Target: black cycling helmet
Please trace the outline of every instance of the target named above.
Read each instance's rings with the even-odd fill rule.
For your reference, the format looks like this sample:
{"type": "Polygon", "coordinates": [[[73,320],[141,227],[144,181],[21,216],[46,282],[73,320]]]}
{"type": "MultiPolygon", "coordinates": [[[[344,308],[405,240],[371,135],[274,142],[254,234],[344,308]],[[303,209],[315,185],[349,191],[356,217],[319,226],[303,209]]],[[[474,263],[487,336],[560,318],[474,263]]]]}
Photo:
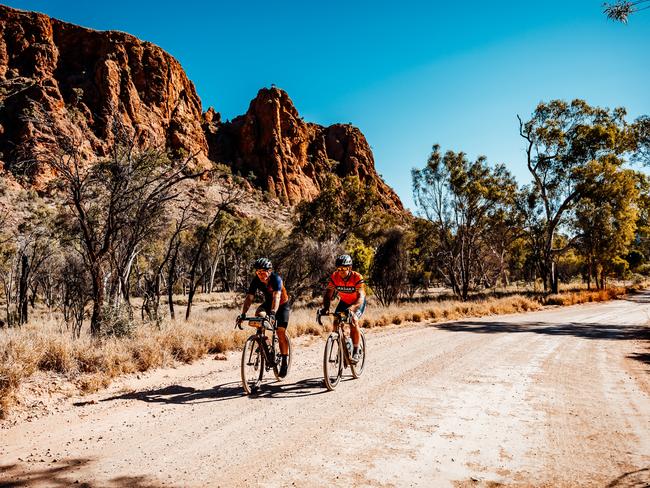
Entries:
{"type": "Polygon", "coordinates": [[[352,259],[350,255],[345,254],[343,255],[339,255],[336,259],[336,265],[337,267],[342,266],[352,266],[352,259]]]}
{"type": "Polygon", "coordinates": [[[263,257],[259,257],[254,263],[253,268],[256,270],[261,269],[265,270],[269,270],[272,269],[272,265],[271,261],[267,258],[263,257]]]}

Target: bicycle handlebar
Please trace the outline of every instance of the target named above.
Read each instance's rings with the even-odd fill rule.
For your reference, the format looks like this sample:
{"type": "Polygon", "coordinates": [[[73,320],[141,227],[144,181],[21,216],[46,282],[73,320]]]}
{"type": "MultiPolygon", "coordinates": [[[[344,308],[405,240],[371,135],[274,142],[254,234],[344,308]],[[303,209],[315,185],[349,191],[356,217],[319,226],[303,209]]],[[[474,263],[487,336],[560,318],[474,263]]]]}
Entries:
{"type": "Polygon", "coordinates": [[[337,318],[344,323],[349,323],[350,321],[351,314],[350,310],[347,310],[339,312],[332,312],[322,313],[319,308],[317,312],[317,320],[318,324],[322,326],[321,317],[326,316],[333,316],[337,318]]]}
{"type": "Polygon", "coordinates": [[[275,321],[271,322],[271,320],[267,317],[250,316],[250,317],[237,318],[236,322],[235,327],[243,330],[241,323],[246,321],[256,323],[261,323],[263,327],[270,331],[274,330],[275,326],[275,321]]]}

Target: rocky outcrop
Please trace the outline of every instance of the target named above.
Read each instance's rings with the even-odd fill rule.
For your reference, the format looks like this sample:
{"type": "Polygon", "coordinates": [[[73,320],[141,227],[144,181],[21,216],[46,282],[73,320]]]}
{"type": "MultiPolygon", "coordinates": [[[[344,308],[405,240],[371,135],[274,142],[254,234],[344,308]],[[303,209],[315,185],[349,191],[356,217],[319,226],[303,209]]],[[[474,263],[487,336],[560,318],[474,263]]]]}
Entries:
{"type": "MultiPolygon", "coordinates": [[[[88,161],[106,156],[114,141],[114,126],[125,128],[135,135],[138,145],[163,147],[172,152],[195,155],[198,166],[206,167],[216,162],[228,165],[244,176],[255,173],[255,183],[283,203],[291,205],[316,197],[328,175],[358,176],[362,182],[375,184],[387,208],[403,211],[400,200],[375,171],[372,152],[363,134],[356,127],[341,124],[325,127],[303,121],[287,94],[278,88],[262,89],[251,103],[247,114],[223,123],[219,114],[212,109],[203,114],[200,100],[193,85],[178,62],[161,48],[121,32],[100,32],[59,21],[37,13],[20,11],[0,5],[0,176],[25,172],[21,162],[34,161],[39,153],[56,145],[55,134],[62,134],[73,139],[88,161]]],[[[42,165],[32,165],[27,175],[34,185],[51,177],[42,165]]]]}
{"type": "MultiPolygon", "coordinates": [[[[207,143],[201,127],[202,107],[195,89],[177,60],[157,46],[121,32],[99,32],[56,20],[41,14],[16,10],[0,5],[0,154],[0,161],[10,172],[17,161],[27,159],[38,151],[40,143],[52,137],[52,132],[58,130],[76,138],[89,158],[104,156],[112,142],[114,122],[137,135],[139,143],[165,147],[172,151],[196,155],[199,164],[207,164],[207,143]],[[52,119],[46,124],[34,117],[42,109],[52,119]]],[[[31,178],[39,179],[38,167],[31,178]]]]}
{"type": "Polygon", "coordinates": [[[262,89],[252,101],[246,114],[224,124],[212,110],[205,114],[205,129],[208,142],[210,159],[230,165],[234,171],[245,176],[252,172],[255,176],[257,184],[284,202],[294,204],[317,195],[326,176],[332,173],[340,177],[357,176],[363,183],[375,183],[386,207],[401,211],[403,207],[398,197],[391,188],[386,185],[376,172],[372,152],[363,134],[356,128],[347,124],[337,124],[327,127],[303,121],[286,92],[274,87],[262,89]]]}

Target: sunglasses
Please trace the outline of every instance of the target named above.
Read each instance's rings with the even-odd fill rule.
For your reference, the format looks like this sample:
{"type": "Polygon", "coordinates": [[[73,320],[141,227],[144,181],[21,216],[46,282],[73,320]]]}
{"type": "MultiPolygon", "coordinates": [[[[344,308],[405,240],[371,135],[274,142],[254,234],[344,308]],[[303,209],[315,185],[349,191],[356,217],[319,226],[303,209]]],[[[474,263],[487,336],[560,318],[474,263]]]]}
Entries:
{"type": "Polygon", "coordinates": [[[339,271],[347,271],[351,269],[351,267],[347,266],[340,266],[336,268],[338,272],[339,271]]]}
{"type": "Polygon", "coordinates": [[[272,272],[271,270],[263,269],[257,269],[256,272],[258,274],[270,274],[272,272]]]}

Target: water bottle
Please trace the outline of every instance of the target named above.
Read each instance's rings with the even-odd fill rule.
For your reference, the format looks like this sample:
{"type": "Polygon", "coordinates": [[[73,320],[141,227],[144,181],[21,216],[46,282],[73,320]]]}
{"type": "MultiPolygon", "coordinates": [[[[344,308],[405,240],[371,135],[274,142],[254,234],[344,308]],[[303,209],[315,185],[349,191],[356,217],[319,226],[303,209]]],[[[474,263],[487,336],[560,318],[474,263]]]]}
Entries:
{"type": "Polygon", "coordinates": [[[346,341],[346,345],[348,352],[349,356],[351,357],[353,353],[353,344],[351,338],[347,338],[346,341]]]}

